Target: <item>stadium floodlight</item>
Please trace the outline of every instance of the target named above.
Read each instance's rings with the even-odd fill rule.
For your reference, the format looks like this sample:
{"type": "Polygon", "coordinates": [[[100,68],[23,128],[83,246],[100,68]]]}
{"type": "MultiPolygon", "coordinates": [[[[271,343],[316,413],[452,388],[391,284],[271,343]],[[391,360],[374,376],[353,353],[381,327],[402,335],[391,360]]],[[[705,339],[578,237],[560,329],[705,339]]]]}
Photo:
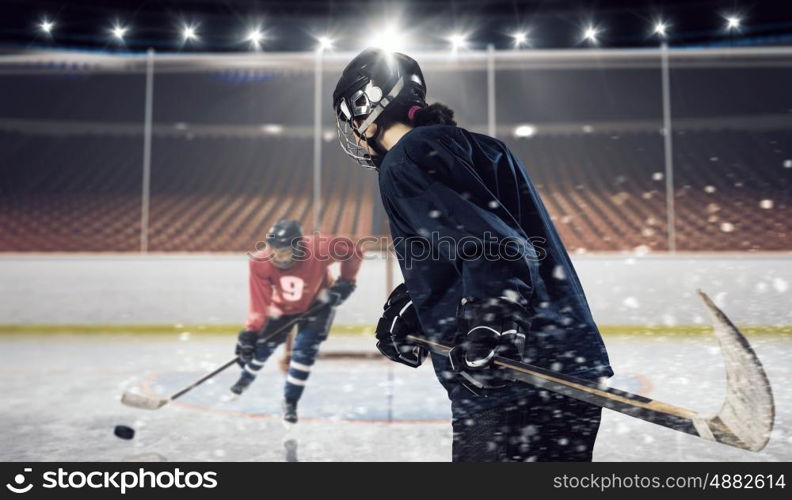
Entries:
{"type": "Polygon", "coordinates": [[[128,28],[119,24],[115,24],[111,30],[112,36],[119,41],[123,42],[125,34],[128,30],[128,28]]]}
{"type": "Polygon", "coordinates": [[[514,135],[517,137],[531,137],[535,135],[536,131],[536,127],[532,125],[528,124],[518,125],[514,130],[514,135]]]}
{"type": "Polygon", "coordinates": [[[452,52],[456,52],[460,49],[464,49],[467,45],[466,35],[461,33],[453,33],[447,38],[450,43],[452,52]]]}
{"type": "Polygon", "coordinates": [[[522,30],[521,32],[517,32],[512,35],[514,46],[517,48],[521,47],[527,44],[528,40],[528,34],[522,30]]]}
{"type": "Polygon", "coordinates": [[[393,24],[389,24],[380,30],[375,30],[371,37],[366,40],[366,46],[377,48],[390,52],[398,52],[406,49],[407,42],[406,35],[401,31],[397,25],[393,24]]]}
{"type": "Polygon", "coordinates": [[[265,36],[263,32],[260,27],[254,27],[248,31],[245,40],[249,42],[254,49],[258,50],[261,46],[261,42],[264,40],[265,36]]]}
{"type": "Polygon", "coordinates": [[[193,25],[185,25],[182,30],[182,37],[184,42],[193,41],[198,39],[197,31],[197,27],[193,25]]]}
{"type": "Polygon", "coordinates": [[[741,18],[735,15],[726,16],[726,20],[727,24],[726,28],[731,31],[735,30],[739,30],[742,20],[741,18]]]}
{"type": "Polygon", "coordinates": [[[321,36],[317,38],[318,45],[319,51],[331,50],[334,44],[334,40],[327,36],[321,36]]]}
{"type": "Polygon", "coordinates": [[[40,22],[39,27],[44,33],[48,35],[51,34],[52,30],[54,27],[54,22],[51,21],[47,19],[44,19],[40,22]]]}
{"type": "Polygon", "coordinates": [[[596,44],[598,40],[597,38],[600,31],[594,26],[590,25],[583,30],[583,40],[588,42],[592,44],[596,44]]]}
{"type": "Polygon", "coordinates": [[[260,130],[264,133],[270,135],[279,135],[283,133],[284,129],[283,125],[277,124],[265,124],[260,127],[260,130]]]}
{"type": "Polygon", "coordinates": [[[667,23],[666,23],[662,21],[657,21],[654,27],[654,34],[664,39],[667,35],[668,27],[667,23]]]}
{"type": "Polygon", "coordinates": [[[247,40],[254,43],[259,43],[263,40],[264,36],[260,29],[258,28],[254,28],[248,32],[246,39],[247,40]]]}

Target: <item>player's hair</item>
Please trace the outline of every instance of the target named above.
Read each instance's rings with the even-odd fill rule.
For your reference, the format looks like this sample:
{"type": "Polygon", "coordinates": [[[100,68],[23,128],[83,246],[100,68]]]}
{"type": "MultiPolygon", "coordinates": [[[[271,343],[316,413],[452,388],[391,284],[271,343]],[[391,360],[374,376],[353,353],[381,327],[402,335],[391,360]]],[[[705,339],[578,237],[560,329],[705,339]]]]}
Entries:
{"type": "MultiPolygon", "coordinates": [[[[437,102],[430,105],[421,107],[412,112],[412,125],[417,126],[432,125],[437,124],[456,125],[454,118],[454,111],[442,103],[437,102]]],[[[408,119],[410,112],[408,109],[408,119]]]]}
{"type": "Polygon", "coordinates": [[[454,111],[444,104],[437,102],[428,106],[423,99],[414,93],[404,96],[402,96],[385,109],[377,123],[385,129],[394,123],[398,122],[415,127],[431,125],[458,125],[454,119],[454,111]]]}

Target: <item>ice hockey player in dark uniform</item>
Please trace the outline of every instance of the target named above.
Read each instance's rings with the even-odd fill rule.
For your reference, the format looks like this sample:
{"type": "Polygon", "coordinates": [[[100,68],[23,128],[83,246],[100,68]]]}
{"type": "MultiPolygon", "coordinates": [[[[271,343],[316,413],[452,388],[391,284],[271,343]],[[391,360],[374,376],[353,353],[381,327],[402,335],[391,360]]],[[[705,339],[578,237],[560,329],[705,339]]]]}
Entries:
{"type": "Polygon", "coordinates": [[[433,368],[452,401],[453,461],[590,461],[600,421],[601,408],[503,378],[503,371],[490,362],[495,353],[552,370],[594,380],[612,376],[607,353],[570,259],[526,169],[502,141],[457,127],[450,109],[440,104],[426,105],[426,83],[417,62],[402,54],[366,49],[346,66],[334,92],[333,101],[342,149],[363,166],[378,170],[381,195],[405,282],[392,292],[377,328],[378,349],[391,360],[418,367],[428,354],[405,337],[413,333],[453,346],[448,356],[432,354],[433,368]]]}
{"type": "Polygon", "coordinates": [[[235,351],[243,368],[240,378],[230,390],[239,396],[248,388],[275,349],[286,340],[291,329],[289,323],[296,322],[297,332],[292,349],[284,390],[283,418],[286,423],[297,423],[297,406],[322,342],[327,338],[334,316],[335,308],[347,299],[354,290],[356,276],[362,262],[362,250],[348,238],[323,236],[303,236],[301,226],[297,221],[282,219],[271,228],[266,237],[266,248],[250,256],[249,267],[250,306],[248,318],[244,329],[239,334],[235,351]],[[328,267],[336,262],[341,262],[340,276],[336,280],[332,279],[328,267]]]}

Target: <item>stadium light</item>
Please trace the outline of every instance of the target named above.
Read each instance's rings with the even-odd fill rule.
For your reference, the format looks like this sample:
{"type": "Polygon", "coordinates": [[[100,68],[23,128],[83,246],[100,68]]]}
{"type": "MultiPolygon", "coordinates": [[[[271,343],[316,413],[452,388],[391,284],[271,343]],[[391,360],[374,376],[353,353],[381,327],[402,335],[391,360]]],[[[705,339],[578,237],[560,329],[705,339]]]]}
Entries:
{"type": "Polygon", "coordinates": [[[321,36],[317,38],[318,43],[318,47],[320,51],[331,50],[334,44],[334,40],[327,36],[321,36]]]}
{"type": "Polygon", "coordinates": [[[517,32],[512,35],[513,41],[515,48],[521,47],[527,44],[528,40],[528,36],[526,32],[517,32]]]}
{"type": "Polygon", "coordinates": [[[374,34],[366,40],[366,46],[377,48],[390,52],[396,52],[404,50],[406,48],[407,42],[406,35],[394,24],[388,24],[381,30],[374,30],[374,34]]]}
{"type": "Polygon", "coordinates": [[[467,45],[466,35],[461,33],[453,33],[447,38],[450,43],[452,52],[456,52],[460,49],[464,49],[467,45]]]}
{"type": "Polygon", "coordinates": [[[260,130],[267,135],[279,135],[283,133],[284,129],[283,125],[277,124],[265,124],[260,127],[260,130]]]}
{"type": "Polygon", "coordinates": [[[662,21],[659,21],[655,24],[654,29],[654,34],[662,38],[664,38],[667,36],[668,24],[662,21]]]}
{"type": "Polygon", "coordinates": [[[54,26],[54,22],[51,21],[46,19],[44,19],[40,22],[39,27],[45,34],[50,35],[54,26]]]}
{"type": "Polygon", "coordinates": [[[532,125],[528,124],[522,124],[524,125],[517,126],[514,130],[514,135],[517,137],[524,137],[528,138],[534,136],[536,132],[536,127],[532,125]]]}
{"type": "Polygon", "coordinates": [[[598,33],[599,35],[599,30],[595,26],[589,25],[584,29],[583,34],[583,40],[588,42],[592,44],[596,44],[598,40],[597,39],[598,33]]]}
{"type": "Polygon", "coordinates": [[[197,31],[197,27],[192,25],[184,25],[182,32],[182,37],[184,42],[194,41],[198,39],[197,31]]]}
{"type": "Polygon", "coordinates": [[[245,38],[245,41],[248,41],[254,49],[258,50],[261,46],[261,42],[264,40],[265,36],[260,27],[256,27],[249,30],[245,38]]]}
{"type": "Polygon", "coordinates": [[[119,24],[115,24],[112,29],[111,32],[114,38],[121,42],[123,42],[125,34],[128,30],[128,28],[119,24]]]}
{"type": "Polygon", "coordinates": [[[739,30],[742,20],[740,17],[733,15],[731,16],[726,16],[726,20],[727,24],[726,29],[732,31],[739,30]]]}

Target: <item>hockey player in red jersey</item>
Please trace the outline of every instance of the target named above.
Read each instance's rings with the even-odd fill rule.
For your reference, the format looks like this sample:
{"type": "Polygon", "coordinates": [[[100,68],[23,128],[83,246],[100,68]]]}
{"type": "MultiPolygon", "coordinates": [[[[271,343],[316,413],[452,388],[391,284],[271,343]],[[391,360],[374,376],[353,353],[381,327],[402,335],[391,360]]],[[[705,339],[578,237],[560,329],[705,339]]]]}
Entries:
{"type": "Polygon", "coordinates": [[[250,307],[245,329],[239,333],[236,351],[243,369],[239,379],[230,390],[238,395],[245,391],[276,348],[286,340],[291,329],[287,325],[296,321],[298,332],[295,338],[284,389],[283,418],[286,423],[297,423],[297,406],[322,342],[326,339],[334,317],[335,308],[345,301],[354,290],[356,276],[362,262],[362,250],[348,238],[324,236],[304,236],[298,221],[282,219],[271,228],[266,237],[266,248],[252,255],[249,266],[250,307]],[[341,262],[340,276],[334,281],[328,267],[336,262],[341,262]]]}

